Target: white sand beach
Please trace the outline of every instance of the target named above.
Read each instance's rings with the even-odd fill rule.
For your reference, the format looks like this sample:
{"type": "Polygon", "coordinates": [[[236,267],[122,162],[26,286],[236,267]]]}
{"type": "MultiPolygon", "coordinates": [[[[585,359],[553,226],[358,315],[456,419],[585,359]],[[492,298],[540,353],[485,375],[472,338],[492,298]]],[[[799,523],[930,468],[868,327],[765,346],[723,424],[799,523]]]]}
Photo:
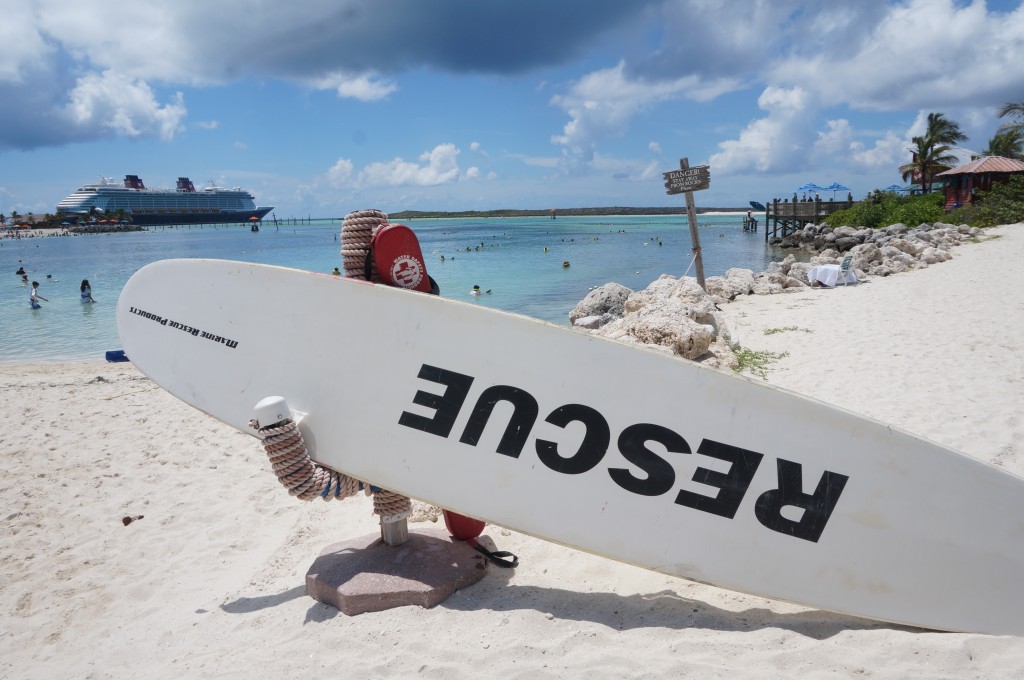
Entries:
{"type": "MultiPolygon", "coordinates": [[[[301,677],[546,678],[1024,678],[1024,638],[931,632],[860,619],[726,591],[598,558],[492,526],[484,534],[521,558],[516,571],[490,569],[484,579],[431,609],[408,607],[348,617],[305,596],[304,575],[322,547],[378,530],[369,498],[304,504],[288,496],[273,476],[258,442],[196,411],[160,389],[129,364],[0,365],[0,387],[7,416],[0,438],[3,531],[0,535],[0,678],[297,678],[301,677]]],[[[955,248],[952,261],[854,286],[743,298],[722,308],[745,347],[789,354],[768,366],[769,382],[893,424],[1024,476],[1024,224],[988,230],[984,241],[955,248]]]]}

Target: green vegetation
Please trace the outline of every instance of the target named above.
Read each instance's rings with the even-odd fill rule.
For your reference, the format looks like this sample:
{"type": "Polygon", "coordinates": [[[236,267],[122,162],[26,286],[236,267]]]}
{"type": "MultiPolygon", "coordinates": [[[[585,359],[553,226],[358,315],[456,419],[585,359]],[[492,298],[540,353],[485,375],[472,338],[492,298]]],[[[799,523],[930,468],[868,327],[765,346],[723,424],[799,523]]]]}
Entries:
{"type": "Polygon", "coordinates": [[[1024,222],[1024,176],[1014,174],[1006,184],[994,184],[991,191],[978,194],[973,204],[947,213],[943,211],[943,197],[940,193],[912,196],[900,196],[893,192],[877,190],[868,195],[866,199],[849,209],[835,212],[822,222],[833,227],[844,226],[882,228],[899,222],[913,228],[922,223],[935,223],[966,224],[976,227],[989,227],[997,225],[1024,222]]]}
{"type": "Polygon", "coordinates": [[[813,331],[809,329],[806,329],[795,326],[789,326],[785,327],[777,327],[769,328],[764,330],[764,335],[772,335],[783,332],[798,331],[808,333],[813,333],[813,331]]]}
{"type": "Polygon", "coordinates": [[[1009,118],[1011,122],[1006,123],[999,128],[988,144],[987,148],[981,152],[980,156],[999,156],[1019,160],[1024,160],[1024,100],[1017,102],[1007,102],[997,113],[1000,118],[1009,118]]]}
{"type": "Polygon", "coordinates": [[[1004,118],[1010,118],[1013,122],[1006,124],[1003,129],[1008,127],[1013,128],[1019,128],[1024,127],[1024,100],[1016,102],[1007,102],[998,112],[999,117],[1004,118]]]}
{"type": "Polygon", "coordinates": [[[788,352],[757,351],[745,348],[739,348],[735,353],[737,360],[737,364],[733,370],[738,373],[746,371],[763,380],[767,380],[767,371],[770,364],[788,356],[788,352]]]}
{"type": "Polygon", "coordinates": [[[1004,126],[998,130],[990,140],[986,149],[981,152],[980,156],[999,156],[1019,160],[1024,160],[1024,125],[1017,126],[1004,126]]]}
{"type": "Polygon", "coordinates": [[[943,221],[958,224],[964,223],[978,227],[988,227],[997,225],[1024,222],[1024,175],[1013,175],[1007,184],[995,184],[989,192],[980,194],[972,205],[960,208],[950,213],[943,221]]]}
{"type": "MultiPolygon", "coordinates": [[[[849,209],[838,211],[821,221],[832,228],[842,226],[880,228],[899,223],[912,227],[938,222],[983,227],[1024,222],[1024,176],[1013,175],[1007,184],[995,183],[991,190],[974,196],[972,205],[945,213],[943,192],[930,192],[935,175],[949,168],[957,162],[956,145],[967,139],[956,122],[946,119],[943,113],[930,113],[927,119],[927,128],[924,134],[912,138],[912,161],[899,167],[903,180],[919,180],[923,195],[904,196],[892,191],[876,190],[849,209]]],[[[1010,121],[999,128],[982,153],[973,157],[996,156],[1024,160],[1024,100],[1005,104],[997,113],[1010,121]]]]}
{"type": "Polygon", "coordinates": [[[875,190],[866,199],[845,210],[838,211],[821,221],[832,227],[844,226],[878,228],[898,223],[902,223],[910,227],[915,227],[922,223],[944,222],[949,220],[943,209],[943,195],[938,193],[910,196],[902,196],[890,191],[875,190]]]}

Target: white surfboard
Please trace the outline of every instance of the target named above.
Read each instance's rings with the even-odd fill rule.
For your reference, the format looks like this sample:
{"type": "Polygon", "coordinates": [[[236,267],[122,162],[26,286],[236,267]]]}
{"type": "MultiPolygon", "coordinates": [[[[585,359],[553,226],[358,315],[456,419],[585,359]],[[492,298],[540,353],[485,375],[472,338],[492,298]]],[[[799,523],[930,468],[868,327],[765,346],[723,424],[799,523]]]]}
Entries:
{"type": "Polygon", "coordinates": [[[267,396],[284,396],[293,411],[304,413],[301,429],[314,460],[359,479],[465,514],[598,555],[721,587],[859,616],[935,629],[1024,635],[1024,480],[974,459],[868,419],[774,387],[652,351],[479,306],[333,276],[247,263],[207,260],[167,260],[148,265],[130,279],[119,298],[117,318],[123,349],[138,368],[180,399],[250,435],[254,406],[267,396]]]}

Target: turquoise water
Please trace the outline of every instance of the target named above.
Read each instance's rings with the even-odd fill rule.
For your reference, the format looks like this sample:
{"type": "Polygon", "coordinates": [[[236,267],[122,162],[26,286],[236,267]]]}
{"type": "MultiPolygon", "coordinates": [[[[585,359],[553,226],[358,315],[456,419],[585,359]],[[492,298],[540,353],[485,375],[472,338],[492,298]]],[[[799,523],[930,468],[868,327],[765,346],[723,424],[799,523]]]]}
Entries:
{"type": "MultiPolygon", "coordinates": [[[[102,359],[107,350],[120,348],[115,319],[116,300],[126,280],[148,262],[170,258],[212,258],[247,261],[327,272],[340,265],[340,222],[336,220],[299,225],[266,225],[256,234],[243,226],[154,228],[136,233],[24,239],[0,239],[0,294],[0,362],[15,362],[102,359]],[[29,288],[13,273],[23,265],[31,280],[40,281],[40,294],[48,299],[39,310],[29,309],[29,288]],[[91,282],[95,304],[81,304],[78,289],[83,277],[91,282]]],[[[407,223],[419,236],[429,272],[439,284],[442,295],[566,325],[569,312],[592,288],[613,280],[632,289],[643,288],[664,272],[680,276],[691,262],[690,234],[685,216],[639,217],[414,220],[407,223]],[[468,294],[475,284],[492,293],[476,297],[468,294]]],[[[765,244],[763,234],[742,231],[742,215],[700,216],[705,276],[717,275],[734,266],[762,271],[774,254],[765,244]]]]}

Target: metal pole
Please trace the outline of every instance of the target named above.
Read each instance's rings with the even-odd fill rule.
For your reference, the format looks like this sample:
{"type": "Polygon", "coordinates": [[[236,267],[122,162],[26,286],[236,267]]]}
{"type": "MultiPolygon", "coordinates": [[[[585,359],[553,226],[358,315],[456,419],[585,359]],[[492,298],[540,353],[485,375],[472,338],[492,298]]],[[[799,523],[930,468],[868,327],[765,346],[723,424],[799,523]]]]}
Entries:
{"type": "MultiPolygon", "coordinates": [[[[698,284],[706,291],[705,281],[702,258],[702,251],[700,243],[697,219],[692,191],[685,191],[685,197],[691,238],[692,248],[695,258],[695,271],[698,284]]],[[[682,158],[680,161],[681,170],[689,169],[688,158],[682,158]]]]}

